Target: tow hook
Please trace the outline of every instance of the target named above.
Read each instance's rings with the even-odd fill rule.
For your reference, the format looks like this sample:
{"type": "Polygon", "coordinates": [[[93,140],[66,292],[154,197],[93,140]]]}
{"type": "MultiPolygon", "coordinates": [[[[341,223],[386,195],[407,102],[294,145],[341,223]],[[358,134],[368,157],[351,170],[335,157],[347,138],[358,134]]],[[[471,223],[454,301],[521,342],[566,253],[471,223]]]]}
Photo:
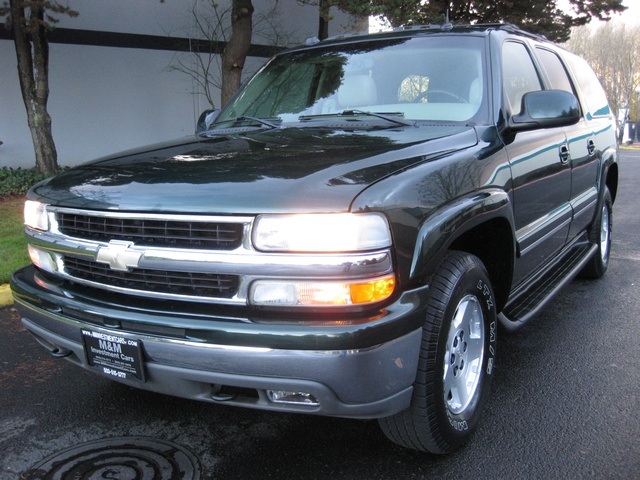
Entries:
{"type": "Polygon", "coordinates": [[[232,393],[223,392],[221,386],[215,385],[212,390],[210,397],[213,401],[222,402],[229,401],[235,399],[236,395],[232,393]]]}

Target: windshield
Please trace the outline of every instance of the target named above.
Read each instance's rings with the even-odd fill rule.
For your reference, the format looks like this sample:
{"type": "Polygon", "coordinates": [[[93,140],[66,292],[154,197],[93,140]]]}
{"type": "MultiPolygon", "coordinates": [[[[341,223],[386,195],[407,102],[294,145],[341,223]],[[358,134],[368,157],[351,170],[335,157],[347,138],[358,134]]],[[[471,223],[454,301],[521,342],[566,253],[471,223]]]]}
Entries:
{"type": "Polygon", "coordinates": [[[228,122],[243,117],[270,119],[281,124],[306,122],[334,115],[370,112],[385,113],[406,119],[442,122],[481,122],[486,119],[485,68],[483,38],[447,35],[429,37],[376,40],[314,48],[282,54],[271,60],[246,86],[223,111],[216,121],[214,128],[228,126],[228,122]]]}

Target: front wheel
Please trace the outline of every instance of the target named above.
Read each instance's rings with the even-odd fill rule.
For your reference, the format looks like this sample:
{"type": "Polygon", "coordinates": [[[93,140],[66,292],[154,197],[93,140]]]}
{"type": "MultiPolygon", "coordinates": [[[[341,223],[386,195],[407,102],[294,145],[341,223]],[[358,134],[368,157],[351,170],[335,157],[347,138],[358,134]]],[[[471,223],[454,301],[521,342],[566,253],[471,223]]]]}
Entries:
{"type": "Polygon", "coordinates": [[[411,405],[407,410],[379,420],[382,429],[389,439],[402,446],[432,453],[448,453],[458,448],[468,440],[477,426],[483,406],[487,398],[493,371],[496,348],[496,313],[493,291],[485,267],[477,257],[463,252],[449,252],[430,283],[427,318],[424,325],[421,352],[411,405]]]}

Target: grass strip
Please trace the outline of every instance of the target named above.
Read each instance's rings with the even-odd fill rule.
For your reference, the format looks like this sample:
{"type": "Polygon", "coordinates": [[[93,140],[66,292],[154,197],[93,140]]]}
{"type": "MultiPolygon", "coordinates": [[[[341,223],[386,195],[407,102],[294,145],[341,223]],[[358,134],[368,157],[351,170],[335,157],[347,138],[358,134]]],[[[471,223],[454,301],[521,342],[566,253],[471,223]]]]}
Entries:
{"type": "Polygon", "coordinates": [[[20,196],[9,196],[0,200],[0,285],[8,283],[12,272],[17,269],[30,263],[30,260],[27,252],[23,221],[23,210],[24,198],[20,196]]]}

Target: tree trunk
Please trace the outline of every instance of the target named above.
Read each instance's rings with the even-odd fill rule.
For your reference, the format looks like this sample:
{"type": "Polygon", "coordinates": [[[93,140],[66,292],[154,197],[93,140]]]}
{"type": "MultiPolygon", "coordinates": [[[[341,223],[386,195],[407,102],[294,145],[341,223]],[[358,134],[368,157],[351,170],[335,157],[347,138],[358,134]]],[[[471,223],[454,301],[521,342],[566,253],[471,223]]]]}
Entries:
{"type": "Polygon", "coordinates": [[[51,118],[47,110],[47,104],[49,92],[48,75],[49,48],[42,4],[32,3],[30,9],[26,9],[23,0],[10,0],[11,20],[18,66],[20,84],[33,142],[36,160],[36,169],[40,172],[51,174],[56,173],[58,169],[56,148],[53,139],[51,127],[51,118]],[[29,11],[29,20],[25,15],[25,10],[29,11]]]}
{"type": "Polygon", "coordinates": [[[318,39],[323,40],[327,39],[329,35],[330,9],[330,4],[329,0],[319,0],[319,20],[318,39]]]}
{"type": "Polygon", "coordinates": [[[222,77],[221,104],[225,106],[241,85],[241,77],[243,68],[251,45],[252,29],[252,16],[254,9],[251,0],[233,0],[232,9],[232,31],[231,36],[222,54],[222,77]]]}

